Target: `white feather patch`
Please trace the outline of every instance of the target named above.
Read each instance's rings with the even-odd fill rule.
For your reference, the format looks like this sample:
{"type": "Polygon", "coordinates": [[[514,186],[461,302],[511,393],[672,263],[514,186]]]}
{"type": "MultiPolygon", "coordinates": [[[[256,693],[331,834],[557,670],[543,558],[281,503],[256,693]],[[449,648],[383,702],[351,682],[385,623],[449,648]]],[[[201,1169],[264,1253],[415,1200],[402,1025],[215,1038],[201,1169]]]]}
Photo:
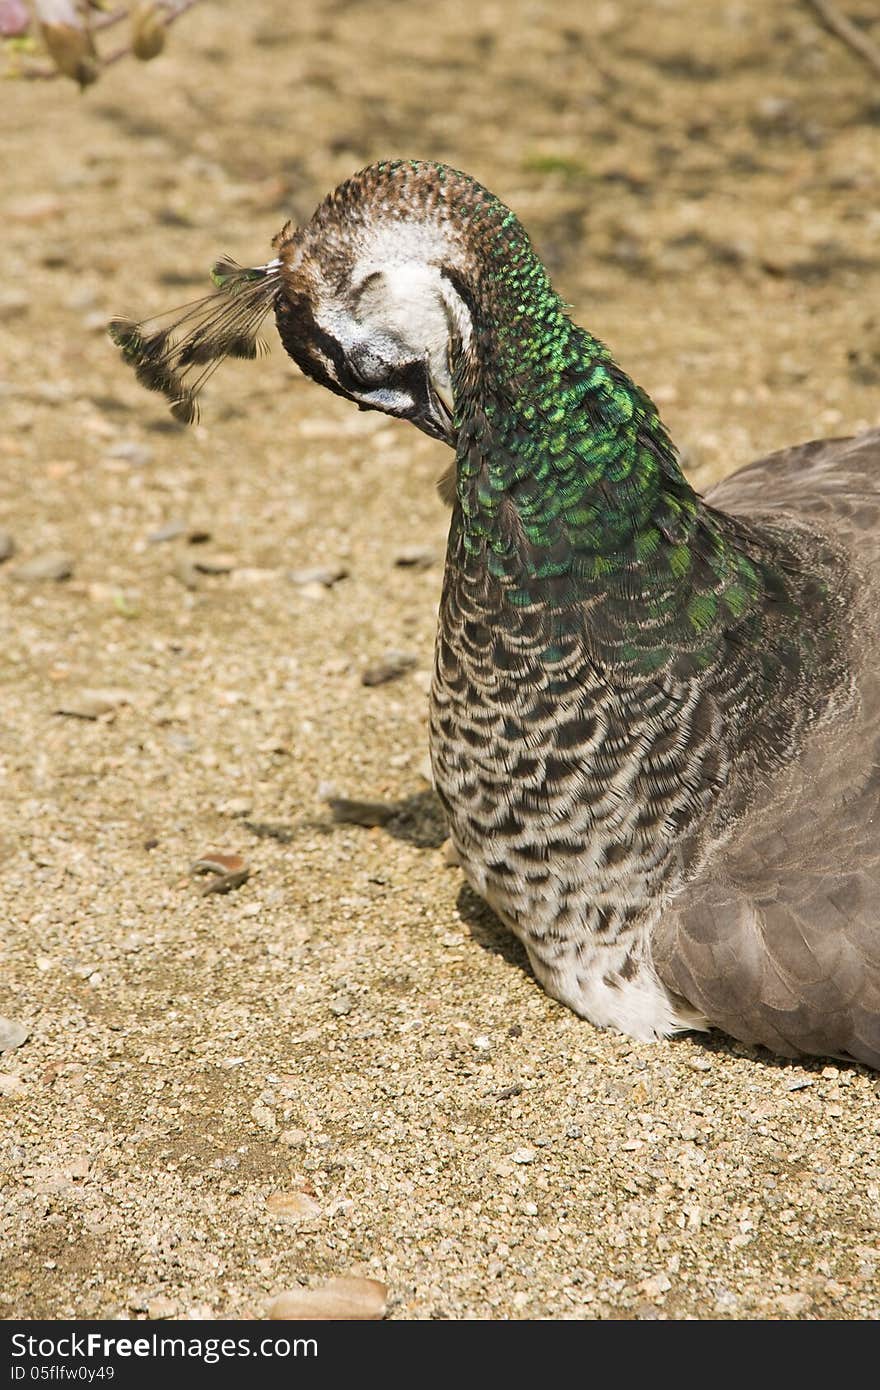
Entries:
{"type": "MultiPolygon", "coordinates": [[[[366,347],[391,365],[417,359],[425,360],[433,389],[452,414],[454,402],[449,365],[449,345],[453,332],[466,346],[474,332],[469,310],[440,267],[457,261],[456,248],[443,225],[393,221],[379,224],[372,232],[343,295],[329,296],[317,305],[316,319],[338,342],[347,356],[366,347]]],[[[364,400],[372,399],[374,393],[365,393],[364,400]]]]}

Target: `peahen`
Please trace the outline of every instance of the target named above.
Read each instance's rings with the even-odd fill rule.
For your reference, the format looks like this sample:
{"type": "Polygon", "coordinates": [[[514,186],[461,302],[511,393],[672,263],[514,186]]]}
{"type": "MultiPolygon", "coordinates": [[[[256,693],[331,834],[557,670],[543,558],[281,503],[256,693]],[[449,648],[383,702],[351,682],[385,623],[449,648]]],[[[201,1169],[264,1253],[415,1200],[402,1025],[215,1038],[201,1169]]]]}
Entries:
{"type": "Polygon", "coordinates": [[[644,1040],[711,1026],[784,1055],[827,1054],[880,1067],[880,433],[804,444],[753,463],[700,498],[688,483],[655,406],[592,335],[572,323],[517,217],[472,178],[439,164],[398,161],[372,165],[329,194],[306,227],[281,231],[270,263],[248,271],[224,260],[213,273],[219,291],[167,325],[116,320],[110,331],[144,384],[167,394],[179,419],[193,419],[200,383],[224,356],[254,356],[260,320],[272,308],[285,350],[308,376],[365,408],[407,419],[456,450],[440,491],[452,508],[431,701],[431,750],[436,784],[465,876],[523,943],[543,988],[590,1021],[644,1040]]]}

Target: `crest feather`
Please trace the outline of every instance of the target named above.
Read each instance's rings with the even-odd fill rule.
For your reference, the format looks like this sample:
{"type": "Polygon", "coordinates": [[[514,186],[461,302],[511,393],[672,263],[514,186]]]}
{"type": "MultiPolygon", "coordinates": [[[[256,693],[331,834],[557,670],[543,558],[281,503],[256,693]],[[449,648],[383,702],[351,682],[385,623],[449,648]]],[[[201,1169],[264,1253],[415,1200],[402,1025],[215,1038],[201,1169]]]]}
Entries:
{"type": "Polygon", "coordinates": [[[112,319],[107,332],[144,387],[162,394],[170,401],[172,415],[186,425],[198,420],[198,393],[224,358],[255,359],[266,347],[256,334],[274,303],[280,279],[281,261],[277,258],[260,267],[244,268],[226,256],[216,262],[210,274],[216,290],[208,296],[142,322],[121,318],[112,319]]]}

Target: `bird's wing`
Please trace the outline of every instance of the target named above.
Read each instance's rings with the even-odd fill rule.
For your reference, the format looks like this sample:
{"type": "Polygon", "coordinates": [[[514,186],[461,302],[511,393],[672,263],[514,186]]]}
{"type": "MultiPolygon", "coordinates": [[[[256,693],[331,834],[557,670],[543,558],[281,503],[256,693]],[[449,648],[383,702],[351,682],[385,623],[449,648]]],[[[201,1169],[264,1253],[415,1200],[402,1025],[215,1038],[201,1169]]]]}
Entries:
{"type": "Polygon", "coordinates": [[[721,483],[706,499],[713,505],[747,516],[775,514],[818,527],[845,552],[856,579],[851,613],[853,683],[847,699],[811,733],[795,762],[772,779],[726,843],[715,848],[695,881],[671,903],[654,937],[654,959],[662,979],[727,1033],[785,1054],[813,1053],[850,1057],[880,1068],[880,430],[856,439],[808,444],[762,460],[721,483]]]}

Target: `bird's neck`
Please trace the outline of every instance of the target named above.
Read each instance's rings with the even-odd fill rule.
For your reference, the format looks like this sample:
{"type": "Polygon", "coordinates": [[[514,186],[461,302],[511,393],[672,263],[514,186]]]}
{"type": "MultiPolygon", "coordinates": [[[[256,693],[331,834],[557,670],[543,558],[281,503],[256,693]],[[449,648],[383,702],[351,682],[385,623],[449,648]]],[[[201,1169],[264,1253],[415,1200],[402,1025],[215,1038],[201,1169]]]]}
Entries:
{"type": "Polygon", "coordinates": [[[465,390],[458,433],[458,492],[472,545],[484,537],[497,541],[500,514],[513,508],[520,519],[524,544],[544,558],[564,540],[568,554],[612,563],[633,542],[663,528],[673,536],[699,508],[696,495],[681,473],[673,446],[649,397],[617,367],[604,345],[568,320],[561,305],[551,305],[537,323],[524,323],[522,314],[512,329],[496,330],[494,342],[483,342],[476,389],[465,390]]]}
{"type": "Polygon", "coordinates": [[[458,362],[456,383],[457,499],[453,536],[469,569],[480,566],[499,584],[505,605],[554,613],[563,627],[588,605],[592,635],[605,660],[644,676],[665,666],[679,652],[698,666],[713,662],[725,628],[741,624],[775,581],[760,561],[760,544],[744,546],[736,523],[705,506],[683,476],[670,439],[650,398],[616,365],[606,347],[569,320],[536,258],[505,283],[495,284],[492,311],[483,314],[469,354],[458,362]]]}

